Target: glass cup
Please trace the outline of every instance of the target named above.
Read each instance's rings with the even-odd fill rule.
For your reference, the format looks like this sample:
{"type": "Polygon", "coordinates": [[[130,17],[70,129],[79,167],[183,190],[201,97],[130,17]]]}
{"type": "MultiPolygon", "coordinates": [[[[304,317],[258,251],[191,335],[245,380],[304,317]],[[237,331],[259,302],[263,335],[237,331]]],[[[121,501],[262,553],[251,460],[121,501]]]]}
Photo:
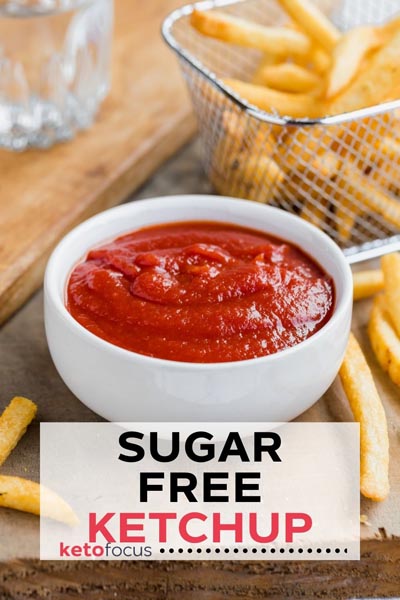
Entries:
{"type": "Polygon", "coordinates": [[[28,147],[48,147],[57,141],[70,139],[77,130],[88,127],[92,122],[100,103],[108,92],[110,80],[110,57],[113,17],[113,0],[0,0],[0,147],[15,150],[22,150],[28,147]]]}

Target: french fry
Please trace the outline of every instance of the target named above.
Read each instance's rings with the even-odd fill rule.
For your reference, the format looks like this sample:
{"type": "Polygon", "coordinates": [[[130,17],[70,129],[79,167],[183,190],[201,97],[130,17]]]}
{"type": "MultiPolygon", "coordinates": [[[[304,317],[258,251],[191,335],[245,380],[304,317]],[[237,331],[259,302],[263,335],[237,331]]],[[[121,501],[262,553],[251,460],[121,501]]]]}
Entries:
{"type": "Polygon", "coordinates": [[[353,299],[356,300],[367,298],[376,294],[384,288],[384,281],[383,272],[379,269],[374,269],[372,270],[366,270],[353,273],[353,299]]]}
{"type": "Polygon", "coordinates": [[[314,67],[318,74],[323,74],[330,68],[332,60],[330,55],[321,48],[315,44],[314,44],[311,49],[309,57],[314,67]]]}
{"type": "Polygon", "coordinates": [[[235,196],[242,197],[259,202],[268,203],[274,196],[276,188],[283,182],[285,175],[273,159],[268,156],[256,156],[245,154],[239,154],[230,165],[231,191],[235,196]]]}
{"type": "Polygon", "coordinates": [[[222,116],[222,126],[226,136],[225,142],[229,146],[230,150],[234,149],[236,150],[251,149],[253,154],[273,154],[276,143],[271,132],[259,130],[255,137],[251,136],[247,137],[245,127],[246,121],[237,113],[225,110],[222,116]]]}
{"type": "Polygon", "coordinates": [[[322,228],[325,223],[326,213],[328,206],[327,199],[319,199],[318,202],[313,202],[309,200],[305,201],[302,208],[300,215],[301,217],[310,223],[320,228],[322,228]]]}
{"type": "Polygon", "coordinates": [[[357,119],[346,124],[346,127],[338,127],[335,132],[338,139],[334,144],[333,149],[338,152],[343,156],[350,152],[358,152],[364,159],[369,160],[375,156],[374,152],[377,148],[378,144],[378,140],[387,135],[388,131],[392,130],[396,120],[391,112],[380,114],[379,118],[368,117],[363,119],[357,119]]]}
{"type": "Polygon", "coordinates": [[[352,29],[345,33],[338,42],[333,52],[333,62],[328,77],[326,93],[326,98],[331,99],[343,90],[354,78],[359,71],[363,60],[368,53],[382,45],[383,41],[383,36],[381,30],[372,26],[361,26],[352,29]]]}
{"type": "Polygon", "coordinates": [[[376,501],[383,501],[389,493],[389,480],[388,476],[389,460],[389,443],[386,416],[369,367],[362,351],[354,335],[350,334],[349,340],[344,360],[340,370],[340,377],[355,420],[360,423],[360,467],[361,479],[360,483],[361,493],[366,497],[376,501]]]}
{"type": "Polygon", "coordinates": [[[301,162],[296,163],[294,157],[290,162],[292,169],[303,174],[301,177],[292,175],[293,189],[293,193],[298,195],[300,189],[304,196],[304,200],[300,215],[304,219],[318,227],[323,228],[328,223],[330,215],[330,186],[329,182],[335,176],[340,165],[340,158],[334,153],[328,150],[319,150],[313,157],[301,156],[301,162]],[[321,193],[322,188],[326,190],[326,194],[321,193]]]}
{"type": "Polygon", "coordinates": [[[357,210],[368,208],[371,211],[383,217],[389,223],[400,229],[400,203],[396,200],[377,187],[365,176],[359,173],[355,167],[352,169],[347,166],[342,169],[341,178],[341,184],[345,186],[347,194],[352,194],[358,203],[357,210]]]}
{"type": "Polygon", "coordinates": [[[372,152],[372,160],[374,161],[375,167],[371,174],[371,178],[380,186],[394,192],[396,194],[400,194],[400,181],[398,176],[400,167],[400,142],[393,137],[386,135],[375,141],[375,146],[376,152],[372,152]]]}
{"type": "Polygon", "coordinates": [[[340,33],[331,22],[319,9],[311,0],[279,0],[279,2],[293,21],[299,25],[303,31],[307,33],[310,37],[313,40],[328,52],[332,51],[340,38],[340,33]]]}
{"type": "Polygon", "coordinates": [[[379,363],[383,370],[388,373],[391,379],[395,384],[400,386],[400,340],[395,330],[387,310],[387,302],[384,295],[379,295],[374,300],[373,306],[369,322],[368,331],[372,348],[379,363]]]}
{"type": "Polygon", "coordinates": [[[262,73],[265,67],[278,64],[282,64],[279,58],[270,54],[263,54],[260,60],[256,70],[253,75],[252,79],[252,83],[259,85],[263,85],[262,78],[262,73]]]}
{"type": "Polygon", "coordinates": [[[341,163],[340,157],[334,153],[328,150],[320,150],[311,160],[310,164],[314,172],[317,172],[322,181],[323,180],[330,179],[336,175],[341,163]]]}
{"type": "MultiPolygon", "coordinates": [[[[316,72],[320,75],[327,71],[331,64],[331,58],[329,54],[322,48],[316,43],[312,43],[310,51],[306,56],[302,57],[296,57],[296,62],[304,67],[309,67],[311,62],[316,72]]],[[[302,31],[298,24],[293,22],[289,22],[286,26],[298,31],[302,31]]]]}
{"type": "Polygon", "coordinates": [[[389,20],[383,25],[381,27],[384,32],[389,35],[392,35],[397,32],[400,28],[400,15],[397,15],[389,20]]]}
{"type": "Polygon", "coordinates": [[[264,66],[258,73],[256,83],[268,86],[279,91],[290,92],[308,92],[317,86],[321,82],[320,78],[308,69],[293,63],[280,63],[280,64],[264,66]]]}
{"type": "Polygon", "coordinates": [[[390,161],[393,161],[397,163],[397,166],[400,166],[400,141],[399,141],[387,135],[377,141],[378,150],[390,161]]]}
{"type": "Polygon", "coordinates": [[[319,103],[312,96],[304,94],[292,94],[273,90],[269,88],[248,83],[235,79],[224,79],[224,84],[245,100],[261,109],[269,112],[278,110],[280,114],[295,118],[308,117],[318,117],[321,113],[321,109],[319,103]]]}
{"type": "Polygon", "coordinates": [[[337,114],[351,111],[375,105],[390,99],[395,99],[392,96],[400,82],[400,30],[391,39],[372,55],[367,69],[361,71],[350,85],[329,104],[328,108],[329,114],[337,114]]]}
{"type": "Polygon", "coordinates": [[[224,151],[229,153],[242,151],[246,144],[245,129],[245,123],[238,113],[225,110],[222,115],[221,122],[224,134],[225,134],[221,142],[220,151],[224,146],[224,151]]]}
{"type": "Polygon", "coordinates": [[[21,397],[15,397],[6,408],[0,417],[0,466],[3,464],[11,452],[24,434],[28,426],[36,415],[37,409],[36,405],[28,399],[21,397]]]}
{"type": "Polygon", "coordinates": [[[202,11],[194,10],[191,16],[191,24],[198,31],[204,35],[227,42],[246,47],[258,49],[274,56],[303,56],[310,52],[311,46],[309,38],[301,32],[285,27],[269,27],[216,11],[202,11]]]}
{"type": "MultiPolygon", "coordinates": [[[[336,226],[341,242],[348,242],[351,237],[356,224],[357,217],[362,214],[362,210],[356,202],[350,197],[346,196],[345,192],[341,197],[337,193],[334,193],[335,207],[335,212],[337,221],[336,226]]],[[[340,186],[337,191],[340,193],[340,186]]]]}
{"type": "Polygon", "coordinates": [[[400,336],[400,253],[396,252],[382,257],[381,262],[385,285],[385,292],[387,300],[387,309],[390,316],[397,335],[400,336]]]}
{"type": "Polygon", "coordinates": [[[274,150],[274,141],[269,133],[265,131],[259,131],[252,143],[253,152],[249,153],[241,123],[235,119],[236,115],[227,111],[222,117],[224,130],[227,134],[220,139],[215,149],[214,162],[218,167],[211,170],[210,175],[211,180],[217,191],[222,194],[241,197],[260,202],[267,203],[274,198],[277,189],[286,176],[272,157],[274,150]]]}
{"type": "Polygon", "coordinates": [[[78,523],[77,516],[69,505],[59,496],[54,492],[43,486],[35,482],[23,478],[10,476],[0,476],[0,506],[34,514],[49,518],[72,526],[78,523]]]}

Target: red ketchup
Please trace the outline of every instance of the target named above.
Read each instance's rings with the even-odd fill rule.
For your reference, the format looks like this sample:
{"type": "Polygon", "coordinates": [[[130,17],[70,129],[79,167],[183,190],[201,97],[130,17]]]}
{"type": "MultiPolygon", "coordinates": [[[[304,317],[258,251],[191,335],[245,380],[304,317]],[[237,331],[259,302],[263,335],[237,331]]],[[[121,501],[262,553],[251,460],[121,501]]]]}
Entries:
{"type": "Polygon", "coordinates": [[[148,356],[176,361],[210,363],[245,360],[272,354],[293,346],[310,337],[325,325],[332,315],[334,303],[334,288],[332,279],[309,257],[294,245],[257,231],[234,225],[212,222],[185,222],[150,227],[129,233],[90,251],[84,261],[75,267],[69,279],[67,291],[67,307],[72,316],[84,327],[97,336],[119,347],[148,356]]]}

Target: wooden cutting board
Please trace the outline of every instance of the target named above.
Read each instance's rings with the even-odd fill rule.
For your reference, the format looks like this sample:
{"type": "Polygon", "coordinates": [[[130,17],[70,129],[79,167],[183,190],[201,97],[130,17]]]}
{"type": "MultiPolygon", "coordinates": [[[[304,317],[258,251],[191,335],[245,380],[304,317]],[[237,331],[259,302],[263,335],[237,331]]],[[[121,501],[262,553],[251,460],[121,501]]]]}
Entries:
{"type": "Polygon", "coordinates": [[[96,122],[88,131],[78,134],[74,140],[45,151],[28,151],[18,155],[0,150],[0,323],[12,314],[40,285],[46,261],[52,249],[60,238],[77,223],[99,211],[118,203],[142,183],[156,168],[179,148],[194,133],[194,120],[176,59],[160,37],[161,22],[168,12],[183,4],[183,0],[115,0],[115,33],[113,51],[113,71],[112,90],[102,107],[96,122]]]}

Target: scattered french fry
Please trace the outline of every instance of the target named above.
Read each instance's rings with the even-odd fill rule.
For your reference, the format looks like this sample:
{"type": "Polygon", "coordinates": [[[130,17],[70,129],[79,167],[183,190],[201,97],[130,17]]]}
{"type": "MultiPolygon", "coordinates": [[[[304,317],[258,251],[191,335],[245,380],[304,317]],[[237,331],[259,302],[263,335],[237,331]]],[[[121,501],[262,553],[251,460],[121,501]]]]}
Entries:
{"type": "Polygon", "coordinates": [[[310,52],[311,46],[309,38],[301,32],[285,27],[268,27],[216,11],[202,11],[194,10],[191,16],[191,24],[202,34],[227,42],[246,47],[255,48],[267,53],[277,56],[303,56],[310,52]]]}
{"type": "Polygon", "coordinates": [[[393,323],[394,328],[398,336],[400,336],[400,253],[393,253],[382,257],[381,262],[385,285],[385,292],[387,300],[387,309],[393,323]]]}
{"type": "Polygon", "coordinates": [[[320,78],[310,70],[296,64],[287,62],[274,65],[266,65],[258,72],[256,84],[265,85],[277,90],[287,92],[295,92],[300,93],[309,91],[316,88],[320,82],[320,78]]]}
{"type": "Polygon", "coordinates": [[[379,269],[372,270],[366,270],[353,273],[353,299],[356,300],[364,299],[374,295],[383,290],[384,286],[384,281],[383,272],[379,269]]]}
{"type": "Polygon", "coordinates": [[[6,408],[0,417],[0,465],[2,465],[24,434],[28,426],[34,418],[37,411],[36,405],[28,399],[21,397],[15,397],[6,408]]]}
{"type": "Polygon", "coordinates": [[[333,52],[333,63],[328,78],[326,97],[331,99],[344,89],[354,78],[359,71],[363,60],[368,53],[377,48],[383,43],[382,34],[379,29],[372,26],[361,26],[352,29],[345,33],[338,42],[333,52]]]}
{"type": "Polygon", "coordinates": [[[400,386],[400,340],[394,328],[387,310],[387,301],[384,295],[379,295],[374,300],[368,328],[369,338],[376,357],[383,370],[388,373],[392,381],[396,384],[400,386]]]}
{"type": "Polygon", "coordinates": [[[331,52],[340,38],[340,33],[327,17],[323,14],[312,0],[279,0],[279,2],[293,20],[296,23],[318,44],[327,51],[331,52]]]}
{"type": "Polygon", "coordinates": [[[78,524],[78,518],[70,506],[59,496],[54,492],[35,482],[20,477],[6,476],[0,475],[0,507],[4,507],[30,513],[55,520],[72,526],[78,524]]]}
{"type": "Polygon", "coordinates": [[[366,497],[376,501],[383,501],[389,493],[389,479],[388,475],[389,461],[389,443],[386,416],[369,367],[362,351],[355,337],[351,334],[343,363],[340,370],[340,377],[355,420],[360,423],[360,466],[361,478],[360,485],[362,494],[366,497]]]}

